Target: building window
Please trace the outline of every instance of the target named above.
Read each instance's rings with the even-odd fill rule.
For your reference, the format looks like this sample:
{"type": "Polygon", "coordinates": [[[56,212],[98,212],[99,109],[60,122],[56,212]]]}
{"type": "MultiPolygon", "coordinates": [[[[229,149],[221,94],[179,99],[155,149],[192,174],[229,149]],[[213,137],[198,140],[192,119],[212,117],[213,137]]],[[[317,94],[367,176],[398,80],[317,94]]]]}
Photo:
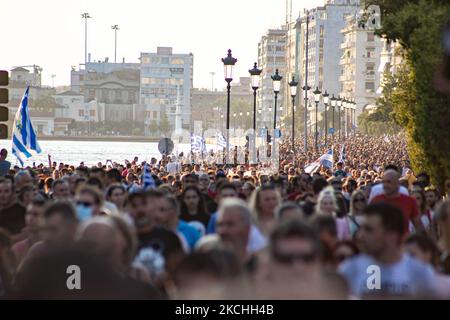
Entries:
{"type": "Polygon", "coordinates": [[[370,32],[371,33],[367,33],[367,41],[369,42],[373,42],[375,40],[375,36],[374,33],[370,32]]]}
{"type": "Polygon", "coordinates": [[[120,90],[115,90],[115,102],[117,103],[121,103],[122,95],[120,90]]]}
{"type": "Polygon", "coordinates": [[[93,89],[89,89],[88,97],[88,101],[94,100],[95,98],[95,90],[93,89]]]}
{"type": "Polygon", "coordinates": [[[374,92],[375,88],[375,83],[373,82],[366,82],[365,84],[365,88],[367,92],[374,92]]]}
{"type": "Polygon", "coordinates": [[[182,65],[184,64],[184,60],[181,58],[172,58],[171,63],[171,64],[178,65],[182,65]]]}
{"type": "Polygon", "coordinates": [[[78,117],[84,117],[84,109],[79,109],[78,115],[80,116],[78,117]]]}

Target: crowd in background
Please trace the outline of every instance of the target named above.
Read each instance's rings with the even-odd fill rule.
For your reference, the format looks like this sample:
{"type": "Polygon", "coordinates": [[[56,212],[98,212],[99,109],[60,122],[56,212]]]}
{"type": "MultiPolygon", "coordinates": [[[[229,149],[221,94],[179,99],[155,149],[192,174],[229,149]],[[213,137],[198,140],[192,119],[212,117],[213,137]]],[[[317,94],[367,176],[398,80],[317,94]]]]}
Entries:
{"type": "Polygon", "coordinates": [[[52,162],[24,168],[10,167],[7,150],[0,151],[0,297],[8,299],[42,298],[165,299],[283,299],[424,298],[450,299],[450,179],[443,190],[434,187],[425,172],[414,172],[410,167],[404,137],[398,135],[381,137],[357,136],[335,146],[335,160],[332,168],[321,168],[310,175],[303,169],[330,147],[322,143],[320,148],[303,154],[301,137],[296,142],[295,153],[287,140],[280,147],[280,166],[278,172],[268,172],[263,164],[219,165],[213,163],[183,164],[174,157],[126,160],[122,163],[99,163],[93,167],[52,162]],[[67,268],[72,265],[80,267],[82,290],[69,290],[67,268]]]}

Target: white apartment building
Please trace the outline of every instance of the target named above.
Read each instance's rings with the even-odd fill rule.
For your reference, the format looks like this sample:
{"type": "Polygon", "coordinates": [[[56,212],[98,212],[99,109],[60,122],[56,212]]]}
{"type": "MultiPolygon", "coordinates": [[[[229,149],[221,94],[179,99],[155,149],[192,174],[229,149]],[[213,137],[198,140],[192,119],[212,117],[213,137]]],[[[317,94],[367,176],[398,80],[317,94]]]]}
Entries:
{"type": "MultiPolygon", "coordinates": [[[[262,36],[258,46],[258,68],[262,69],[260,89],[258,90],[257,103],[258,114],[257,117],[257,127],[267,126],[269,128],[273,128],[274,114],[274,98],[273,83],[271,77],[278,69],[281,76],[285,79],[287,67],[286,60],[286,52],[287,30],[286,25],[278,29],[270,29],[262,36]]],[[[285,113],[285,103],[286,99],[284,90],[285,84],[282,80],[280,92],[277,99],[277,122],[280,123],[280,117],[285,113]]]]}
{"type": "Polygon", "coordinates": [[[374,106],[379,95],[377,91],[380,86],[380,76],[383,75],[379,72],[380,64],[380,56],[383,45],[382,40],[374,34],[374,30],[360,23],[355,15],[347,18],[347,25],[341,30],[343,37],[343,41],[341,45],[342,55],[340,60],[341,70],[340,83],[341,85],[340,96],[349,99],[354,99],[356,103],[356,117],[366,108],[374,106]]]}
{"type": "Polygon", "coordinates": [[[193,85],[193,54],[174,54],[171,47],[158,47],[156,53],[141,53],[140,59],[141,63],[140,72],[140,89],[139,102],[143,112],[142,116],[145,120],[146,125],[146,129],[153,120],[160,122],[162,113],[166,114],[172,129],[175,125],[175,119],[177,99],[180,98],[181,112],[181,121],[183,129],[191,130],[192,125],[191,116],[191,92],[193,85]]]}

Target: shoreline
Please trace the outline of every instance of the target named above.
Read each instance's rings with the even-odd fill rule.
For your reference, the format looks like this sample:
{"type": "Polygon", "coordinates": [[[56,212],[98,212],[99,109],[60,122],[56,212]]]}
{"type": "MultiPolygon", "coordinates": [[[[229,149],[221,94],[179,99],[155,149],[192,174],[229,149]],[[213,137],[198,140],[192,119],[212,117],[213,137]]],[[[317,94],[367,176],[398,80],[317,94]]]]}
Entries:
{"type": "MultiPolygon", "coordinates": [[[[154,138],[142,136],[128,136],[130,137],[122,136],[113,137],[103,136],[96,137],[78,136],[38,136],[38,141],[84,141],[107,142],[139,142],[158,143],[161,138],[154,138]]],[[[8,138],[9,139],[1,139],[10,141],[12,139],[8,138]]]]}

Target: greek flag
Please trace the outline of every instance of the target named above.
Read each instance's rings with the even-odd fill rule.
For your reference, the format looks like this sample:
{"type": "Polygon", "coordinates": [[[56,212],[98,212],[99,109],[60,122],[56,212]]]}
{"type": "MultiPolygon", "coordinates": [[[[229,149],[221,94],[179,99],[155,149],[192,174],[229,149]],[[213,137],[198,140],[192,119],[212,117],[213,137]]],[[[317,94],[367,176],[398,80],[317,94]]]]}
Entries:
{"type": "Polygon", "coordinates": [[[226,148],[227,144],[226,139],[222,133],[217,133],[217,145],[221,148],[226,148]]]}
{"type": "Polygon", "coordinates": [[[320,157],[315,161],[308,165],[304,168],[306,173],[310,174],[315,172],[319,170],[320,166],[322,166],[328,169],[332,169],[333,165],[333,149],[330,149],[329,151],[320,157]]]}
{"type": "Polygon", "coordinates": [[[191,150],[194,152],[201,152],[206,150],[206,147],[204,139],[201,136],[192,134],[194,135],[191,136],[191,150]]]}
{"type": "Polygon", "coordinates": [[[340,154],[338,162],[343,162],[341,163],[345,164],[346,156],[345,144],[344,143],[341,147],[340,152],[340,154]]]}
{"type": "Polygon", "coordinates": [[[37,137],[32,125],[31,120],[29,114],[28,106],[29,86],[28,86],[23,96],[17,112],[15,116],[12,135],[12,152],[17,158],[23,167],[25,158],[30,158],[34,154],[41,153],[41,149],[37,141],[37,137]]]}
{"type": "Polygon", "coordinates": [[[143,186],[144,190],[153,189],[157,188],[156,187],[156,184],[151,173],[147,170],[147,164],[144,165],[143,180],[143,186]]]}

